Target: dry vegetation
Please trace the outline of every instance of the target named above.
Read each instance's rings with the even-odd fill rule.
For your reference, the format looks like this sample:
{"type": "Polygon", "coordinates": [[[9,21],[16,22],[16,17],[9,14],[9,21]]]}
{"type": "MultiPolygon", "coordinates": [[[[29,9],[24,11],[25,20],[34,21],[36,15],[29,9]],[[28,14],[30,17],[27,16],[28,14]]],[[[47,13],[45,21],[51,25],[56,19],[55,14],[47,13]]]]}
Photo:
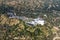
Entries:
{"type": "MultiPolygon", "coordinates": [[[[1,19],[0,19],[0,26],[2,28],[3,27],[3,29],[0,29],[1,31],[5,32],[2,34],[3,36],[0,36],[0,37],[2,37],[2,38],[0,38],[2,40],[2,38],[3,38],[3,40],[7,39],[6,40],[13,40],[13,39],[16,40],[17,39],[17,40],[47,40],[47,38],[49,35],[52,35],[53,30],[52,33],[50,28],[47,28],[48,26],[41,26],[41,25],[38,25],[34,27],[33,26],[28,26],[22,21],[18,19],[15,19],[15,18],[12,19],[12,18],[8,18],[7,15],[2,14],[0,17],[1,19]],[[4,37],[4,38],[3,37],[4,37]]],[[[2,32],[0,34],[2,33],[2,32]]]]}

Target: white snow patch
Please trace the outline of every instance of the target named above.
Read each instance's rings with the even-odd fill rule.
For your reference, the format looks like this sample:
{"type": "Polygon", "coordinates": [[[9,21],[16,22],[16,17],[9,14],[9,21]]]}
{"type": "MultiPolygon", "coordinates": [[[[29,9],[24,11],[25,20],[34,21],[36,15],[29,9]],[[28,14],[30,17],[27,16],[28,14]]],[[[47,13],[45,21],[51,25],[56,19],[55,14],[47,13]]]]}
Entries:
{"type": "Polygon", "coordinates": [[[33,19],[33,21],[29,22],[26,23],[30,24],[35,25],[39,24],[44,25],[44,20],[40,19],[42,18],[36,18],[38,19],[33,19]]]}

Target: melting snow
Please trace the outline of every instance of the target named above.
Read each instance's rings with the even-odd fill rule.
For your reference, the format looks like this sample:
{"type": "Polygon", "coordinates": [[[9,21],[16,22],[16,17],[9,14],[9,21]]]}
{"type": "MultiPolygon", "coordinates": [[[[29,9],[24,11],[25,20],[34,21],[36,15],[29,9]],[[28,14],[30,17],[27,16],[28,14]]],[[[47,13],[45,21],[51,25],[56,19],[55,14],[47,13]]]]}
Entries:
{"type": "Polygon", "coordinates": [[[43,20],[40,18],[35,18],[37,19],[33,19],[33,21],[29,22],[27,22],[28,24],[35,25],[39,24],[44,25],[44,20],[43,20]]]}

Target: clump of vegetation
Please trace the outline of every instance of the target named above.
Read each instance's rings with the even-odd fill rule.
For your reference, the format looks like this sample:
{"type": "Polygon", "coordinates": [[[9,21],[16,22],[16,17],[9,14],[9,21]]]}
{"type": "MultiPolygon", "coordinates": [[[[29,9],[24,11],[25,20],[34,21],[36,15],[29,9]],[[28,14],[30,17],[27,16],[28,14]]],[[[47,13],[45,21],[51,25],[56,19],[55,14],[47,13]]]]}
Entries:
{"type": "MultiPolygon", "coordinates": [[[[13,40],[13,39],[16,40],[17,39],[17,40],[21,40],[24,39],[25,40],[26,39],[26,40],[47,40],[47,38],[49,35],[52,35],[52,32],[51,29],[48,26],[45,26],[45,25],[44,26],[38,25],[33,27],[33,26],[27,26],[24,21],[22,21],[18,19],[15,19],[15,18],[9,18],[6,15],[1,15],[1,17],[0,17],[1,19],[0,19],[0,26],[3,27],[4,29],[0,29],[2,31],[3,30],[5,32],[3,37],[4,37],[3,39],[5,40],[13,40]],[[4,30],[4,29],[6,29],[4,30]],[[5,31],[6,30],[6,31],[5,31]]],[[[2,36],[1,36],[2,37],[2,36]]],[[[2,39],[2,38],[1,38],[2,39]]]]}

